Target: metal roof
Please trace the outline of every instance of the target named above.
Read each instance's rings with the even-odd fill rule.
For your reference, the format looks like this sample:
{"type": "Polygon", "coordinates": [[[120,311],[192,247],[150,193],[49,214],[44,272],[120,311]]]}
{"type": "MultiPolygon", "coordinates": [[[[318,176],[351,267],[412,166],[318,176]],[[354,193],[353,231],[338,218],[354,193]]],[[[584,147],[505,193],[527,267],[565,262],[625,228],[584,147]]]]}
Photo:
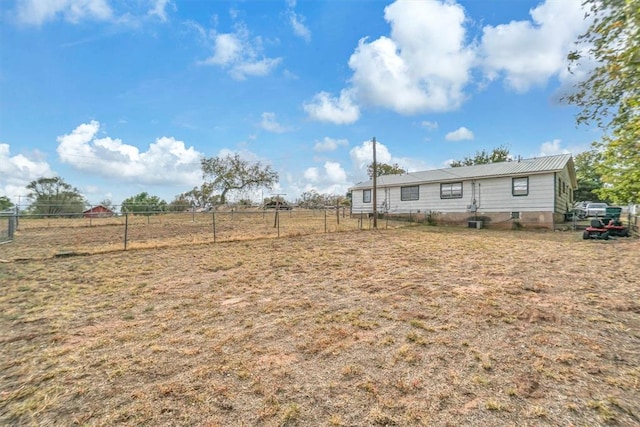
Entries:
{"type": "MultiPolygon", "coordinates": [[[[512,176],[562,171],[569,161],[571,164],[570,173],[573,184],[576,184],[573,168],[572,154],[559,155],[495,163],[430,170],[394,175],[383,175],[377,178],[377,186],[382,187],[435,182],[445,182],[505,176],[512,176]]],[[[349,190],[367,188],[371,188],[373,184],[372,179],[355,185],[349,190]]]]}

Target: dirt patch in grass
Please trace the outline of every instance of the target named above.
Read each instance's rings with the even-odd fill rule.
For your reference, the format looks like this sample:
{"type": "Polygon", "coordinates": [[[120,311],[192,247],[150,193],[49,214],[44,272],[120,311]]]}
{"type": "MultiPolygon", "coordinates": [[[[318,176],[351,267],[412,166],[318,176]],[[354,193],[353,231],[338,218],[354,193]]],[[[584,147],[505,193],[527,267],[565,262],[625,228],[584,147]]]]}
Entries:
{"type": "Polygon", "coordinates": [[[496,232],[489,230],[447,229],[422,226],[396,230],[353,232],[235,242],[0,263],[0,422],[4,424],[117,425],[330,425],[334,426],[385,425],[634,425],[640,423],[640,349],[639,244],[638,240],[583,241],[579,233],[496,232]]]}

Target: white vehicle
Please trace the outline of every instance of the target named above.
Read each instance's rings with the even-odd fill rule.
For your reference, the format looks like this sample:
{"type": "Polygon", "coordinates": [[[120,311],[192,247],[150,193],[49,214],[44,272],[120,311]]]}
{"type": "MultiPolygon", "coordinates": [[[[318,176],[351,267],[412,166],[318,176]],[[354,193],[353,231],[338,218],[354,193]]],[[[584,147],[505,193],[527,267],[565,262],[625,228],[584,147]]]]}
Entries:
{"type": "Polygon", "coordinates": [[[587,217],[587,213],[586,208],[587,205],[594,202],[588,201],[584,201],[580,202],[576,202],[573,208],[573,212],[578,218],[579,219],[583,219],[587,217]]]}
{"type": "Polygon", "coordinates": [[[606,208],[608,207],[607,203],[588,203],[585,208],[587,217],[597,217],[602,216],[604,217],[606,213],[606,208]]]}

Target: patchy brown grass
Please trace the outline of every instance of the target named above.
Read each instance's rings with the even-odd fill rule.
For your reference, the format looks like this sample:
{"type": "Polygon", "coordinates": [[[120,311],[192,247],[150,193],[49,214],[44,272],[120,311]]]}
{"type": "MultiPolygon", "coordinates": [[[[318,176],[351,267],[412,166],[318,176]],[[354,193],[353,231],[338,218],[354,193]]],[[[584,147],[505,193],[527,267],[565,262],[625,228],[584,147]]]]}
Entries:
{"type": "Polygon", "coordinates": [[[638,240],[582,241],[580,233],[497,232],[489,230],[446,229],[421,226],[394,230],[339,233],[115,252],[76,257],[21,260],[7,256],[13,244],[2,245],[0,271],[0,423],[10,425],[258,425],[274,426],[447,425],[635,425],[640,423],[640,318],[638,240]]]}

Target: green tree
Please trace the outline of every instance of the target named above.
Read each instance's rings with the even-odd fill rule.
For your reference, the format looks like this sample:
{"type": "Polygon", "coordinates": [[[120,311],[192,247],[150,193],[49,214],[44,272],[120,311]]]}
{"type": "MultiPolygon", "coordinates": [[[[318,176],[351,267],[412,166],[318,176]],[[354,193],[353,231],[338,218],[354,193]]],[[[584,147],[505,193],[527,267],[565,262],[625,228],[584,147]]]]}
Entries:
{"type": "Polygon", "coordinates": [[[352,198],[353,196],[351,191],[348,191],[345,195],[345,197],[341,199],[341,204],[345,206],[351,206],[352,204],[352,198]]]}
{"type": "Polygon", "coordinates": [[[569,53],[570,69],[579,67],[583,59],[595,60],[598,65],[591,71],[586,79],[576,85],[577,91],[566,97],[569,102],[575,104],[582,109],[577,116],[578,123],[586,123],[595,122],[603,128],[620,126],[628,123],[631,117],[638,114],[638,95],[640,88],[640,0],[583,0],[592,22],[587,31],[578,38],[577,49],[569,53]]]}
{"type": "Polygon", "coordinates": [[[228,192],[234,190],[248,190],[261,187],[272,188],[274,184],[278,181],[278,176],[277,172],[273,171],[269,165],[263,165],[259,162],[252,163],[240,158],[239,154],[235,154],[222,157],[201,158],[201,167],[206,184],[211,185],[212,189],[221,191],[220,198],[220,204],[226,203],[226,197],[228,192]]]}
{"type": "Polygon", "coordinates": [[[183,193],[175,197],[173,201],[169,203],[167,210],[171,212],[183,212],[191,209],[195,207],[189,199],[183,193]]]}
{"type": "Polygon", "coordinates": [[[592,150],[580,153],[575,156],[574,160],[576,172],[577,188],[574,193],[574,200],[579,201],[603,201],[598,193],[603,186],[601,176],[596,167],[600,164],[602,156],[598,150],[592,148],[592,150]]]}
{"type": "Polygon", "coordinates": [[[322,208],[326,206],[335,206],[337,201],[342,197],[333,194],[323,193],[325,194],[319,193],[315,190],[310,190],[302,193],[296,202],[297,206],[308,209],[318,209],[322,208]]]}
{"type": "Polygon", "coordinates": [[[511,161],[509,149],[505,146],[500,146],[496,148],[494,148],[490,153],[483,149],[482,151],[477,151],[473,157],[466,157],[462,160],[455,160],[448,164],[452,167],[470,166],[473,165],[495,163],[509,161],[511,161]]]}
{"type": "Polygon", "coordinates": [[[265,197],[263,200],[263,205],[285,205],[289,203],[287,201],[283,196],[279,195],[274,195],[276,196],[265,197]]]}
{"type": "Polygon", "coordinates": [[[603,186],[597,191],[601,198],[606,198],[618,203],[638,203],[640,199],[638,192],[640,170],[639,153],[640,127],[639,123],[640,107],[640,0],[585,0],[592,22],[587,31],[579,37],[577,49],[569,54],[570,68],[578,67],[584,57],[596,62],[597,66],[591,71],[586,79],[576,85],[576,92],[566,97],[568,101],[580,107],[580,111],[576,117],[578,124],[596,122],[605,132],[603,139],[593,145],[601,152],[601,161],[597,167],[602,178],[603,186]]]}
{"type": "Polygon", "coordinates": [[[122,213],[130,213],[147,215],[147,216],[160,213],[167,211],[167,203],[157,196],[151,196],[146,191],[125,199],[122,203],[121,209],[122,213]]]}
{"type": "Polygon", "coordinates": [[[25,187],[31,192],[27,196],[34,201],[30,206],[31,213],[45,215],[80,214],[85,210],[87,202],[78,189],[65,182],[62,178],[58,177],[47,178],[43,177],[33,181],[25,187]]]}
{"type": "Polygon", "coordinates": [[[7,196],[0,196],[0,211],[2,211],[10,209],[14,207],[14,205],[7,196]]]}
{"type": "MultiPolygon", "coordinates": [[[[397,163],[391,165],[384,163],[377,163],[376,168],[377,177],[384,175],[402,174],[408,172],[404,168],[400,167],[397,163]]],[[[367,173],[370,179],[373,179],[373,162],[367,166],[367,173]]]]}
{"type": "Polygon", "coordinates": [[[209,183],[204,183],[199,187],[195,187],[191,190],[180,195],[184,200],[188,201],[190,206],[193,206],[197,208],[202,208],[214,206],[220,203],[220,196],[213,194],[214,190],[213,185],[209,183]]]}
{"type": "Polygon", "coordinates": [[[619,204],[636,203],[640,202],[640,114],[630,118],[630,122],[616,128],[611,137],[605,137],[602,143],[596,145],[601,149],[601,156],[602,160],[595,168],[600,174],[605,185],[595,192],[603,199],[609,200],[619,204]]]}

